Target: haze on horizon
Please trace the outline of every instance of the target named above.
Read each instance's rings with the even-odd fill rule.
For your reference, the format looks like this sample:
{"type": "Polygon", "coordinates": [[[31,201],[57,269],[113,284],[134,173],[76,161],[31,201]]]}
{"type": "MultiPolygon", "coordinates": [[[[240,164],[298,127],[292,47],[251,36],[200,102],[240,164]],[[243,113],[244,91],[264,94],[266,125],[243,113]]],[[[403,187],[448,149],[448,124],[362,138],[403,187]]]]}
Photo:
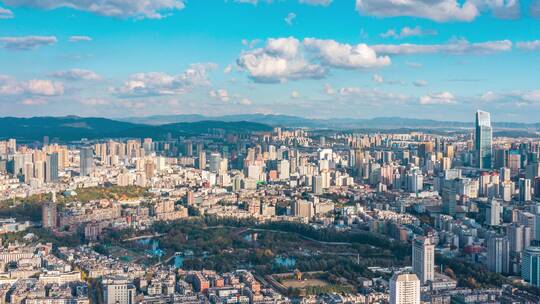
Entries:
{"type": "Polygon", "coordinates": [[[389,0],[286,0],[282,1],[242,0],[184,1],[103,0],[94,6],[83,0],[5,0],[0,2],[0,114],[17,117],[78,115],[115,118],[156,115],[185,114],[221,115],[250,113],[281,114],[312,118],[368,118],[393,116],[451,121],[471,121],[477,108],[491,112],[493,121],[536,122],[540,109],[540,85],[537,73],[540,69],[540,0],[512,1],[455,0],[415,1],[399,4],[389,0]]]}

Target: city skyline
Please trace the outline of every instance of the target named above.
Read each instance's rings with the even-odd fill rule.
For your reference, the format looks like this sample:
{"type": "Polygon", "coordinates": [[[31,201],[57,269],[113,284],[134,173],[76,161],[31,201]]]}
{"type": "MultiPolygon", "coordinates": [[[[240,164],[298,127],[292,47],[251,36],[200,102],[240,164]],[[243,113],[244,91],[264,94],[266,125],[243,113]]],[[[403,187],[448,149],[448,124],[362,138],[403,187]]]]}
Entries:
{"type": "Polygon", "coordinates": [[[479,108],[490,112],[494,121],[538,122],[540,94],[534,71],[540,69],[540,1],[469,1],[439,0],[428,4],[412,1],[400,5],[390,1],[342,1],[320,0],[278,1],[212,1],[212,5],[194,1],[101,1],[93,5],[78,0],[60,1],[30,1],[8,0],[0,2],[0,110],[4,115],[17,117],[78,115],[116,118],[162,114],[197,114],[214,115],[251,113],[284,114],[312,118],[365,118],[389,116],[443,120],[471,121],[471,113],[479,108]]]}

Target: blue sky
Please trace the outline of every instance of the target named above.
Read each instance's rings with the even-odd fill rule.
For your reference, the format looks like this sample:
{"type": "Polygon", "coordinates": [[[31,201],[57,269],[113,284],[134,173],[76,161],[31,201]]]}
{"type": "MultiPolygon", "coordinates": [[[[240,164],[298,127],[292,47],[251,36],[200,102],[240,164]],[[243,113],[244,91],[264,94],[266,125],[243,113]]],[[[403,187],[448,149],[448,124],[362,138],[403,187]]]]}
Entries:
{"type": "Polygon", "coordinates": [[[197,113],[211,115],[246,113],[274,113],[326,118],[396,116],[468,121],[473,119],[473,111],[478,108],[491,111],[494,120],[538,122],[540,107],[540,1],[498,0],[409,0],[405,1],[383,0],[227,0],[153,0],[0,0],[0,112],[5,116],[70,115],[116,117],[197,113]]]}

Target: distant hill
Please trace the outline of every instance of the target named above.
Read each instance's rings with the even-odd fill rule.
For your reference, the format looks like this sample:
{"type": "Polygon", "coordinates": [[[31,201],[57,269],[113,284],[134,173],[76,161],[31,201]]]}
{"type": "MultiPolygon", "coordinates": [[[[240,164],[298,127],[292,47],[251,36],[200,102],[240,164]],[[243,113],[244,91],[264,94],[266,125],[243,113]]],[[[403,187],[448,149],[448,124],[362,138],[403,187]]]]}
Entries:
{"type": "Polygon", "coordinates": [[[230,132],[236,132],[241,133],[255,131],[268,131],[273,128],[262,123],[235,121],[237,122],[211,121],[199,121],[191,123],[186,122],[182,123],[166,124],[158,126],[127,122],[103,118],[89,118],[73,116],[67,116],[65,117],[42,117],[22,118],[8,117],[0,118],[0,138],[14,138],[26,141],[42,140],[44,136],[49,136],[51,139],[55,137],[65,141],[79,140],[83,138],[92,139],[129,137],[138,138],[148,137],[157,138],[163,138],[169,133],[175,137],[183,135],[195,135],[208,132],[214,129],[221,129],[230,132]]]}
{"type": "MultiPolygon", "coordinates": [[[[218,116],[207,116],[195,114],[196,115],[163,115],[120,119],[123,121],[135,123],[142,123],[152,125],[158,125],[185,122],[193,122],[209,120],[228,121],[239,121],[256,122],[272,126],[291,127],[301,127],[317,129],[375,129],[422,128],[442,128],[465,129],[474,128],[473,122],[444,121],[396,117],[380,117],[368,119],[343,118],[327,119],[313,119],[287,115],[246,114],[218,116]]],[[[531,123],[533,124],[510,122],[496,122],[493,124],[496,129],[517,129],[534,131],[540,130],[540,123],[531,123]]]]}

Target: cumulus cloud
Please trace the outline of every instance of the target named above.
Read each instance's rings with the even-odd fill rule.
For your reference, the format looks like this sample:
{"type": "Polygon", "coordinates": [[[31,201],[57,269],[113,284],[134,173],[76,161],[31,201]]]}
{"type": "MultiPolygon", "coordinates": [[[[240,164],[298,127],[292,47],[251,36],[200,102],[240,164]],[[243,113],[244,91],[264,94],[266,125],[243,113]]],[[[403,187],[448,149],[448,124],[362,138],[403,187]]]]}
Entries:
{"type": "Polygon", "coordinates": [[[437,31],[433,30],[425,30],[418,26],[417,26],[413,28],[408,27],[404,27],[399,31],[394,30],[396,29],[390,29],[387,31],[379,35],[383,38],[390,38],[401,39],[411,37],[426,36],[430,36],[437,35],[437,31]]]}
{"type": "Polygon", "coordinates": [[[75,36],[70,36],[68,40],[70,42],[77,42],[92,41],[92,38],[88,36],[78,35],[73,35],[75,36]]]}
{"type": "Polygon", "coordinates": [[[423,80],[415,80],[417,81],[413,81],[413,85],[417,87],[423,87],[427,85],[427,81],[423,80]]]}
{"type": "Polygon", "coordinates": [[[238,66],[247,72],[249,77],[255,81],[260,82],[272,83],[307,78],[314,78],[316,79],[324,77],[327,71],[323,66],[312,63],[305,59],[301,47],[301,42],[297,39],[292,37],[284,38],[268,39],[265,47],[251,50],[243,52],[237,60],[238,66]]]}
{"type": "Polygon", "coordinates": [[[372,49],[378,53],[392,55],[414,54],[437,53],[460,54],[486,54],[509,51],[512,49],[512,42],[508,40],[491,41],[475,43],[471,43],[465,40],[456,40],[458,41],[453,41],[446,44],[433,44],[429,45],[411,44],[387,44],[371,45],[372,49]]]}
{"type": "Polygon", "coordinates": [[[308,50],[314,52],[315,56],[321,60],[325,64],[332,67],[348,69],[371,68],[389,65],[392,62],[388,56],[378,56],[376,52],[366,44],[360,44],[354,45],[339,43],[333,40],[325,40],[310,38],[304,39],[304,44],[308,50]]]}
{"type": "Polygon", "coordinates": [[[209,96],[213,98],[221,100],[223,102],[228,102],[230,101],[230,97],[228,91],[224,89],[216,89],[218,90],[213,90],[209,91],[209,96]]]}
{"type": "Polygon", "coordinates": [[[232,72],[233,68],[234,67],[230,64],[229,64],[224,68],[223,72],[224,74],[228,74],[232,72]]]}
{"type": "Polygon", "coordinates": [[[540,18],[540,0],[533,0],[531,3],[529,10],[529,14],[534,17],[536,18],[540,18]]]}
{"type": "Polygon", "coordinates": [[[451,21],[471,21],[477,17],[479,13],[477,7],[470,1],[466,1],[462,4],[456,0],[430,0],[432,1],[416,0],[399,1],[391,0],[356,0],[356,10],[362,14],[383,17],[392,17],[401,16],[420,17],[442,22],[451,21]]]}
{"type": "Polygon", "coordinates": [[[204,64],[192,64],[182,73],[178,75],[170,75],[165,73],[159,72],[137,73],[130,76],[128,80],[124,82],[122,86],[110,89],[112,93],[119,96],[124,97],[162,96],[167,95],[175,95],[182,94],[195,87],[209,85],[210,81],[208,76],[208,72],[216,68],[216,65],[212,63],[204,64]]]}
{"type": "Polygon", "coordinates": [[[390,92],[382,91],[377,89],[356,87],[343,87],[338,90],[339,97],[349,100],[357,100],[365,103],[368,102],[372,105],[376,106],[385,103],[391,103],[393,104],[406,102],[410,99],[407,95],[399,93],[390,92]]]}
{"type": "Polygon", "coordinates": [[[311,5],[314,5],[327,6],[331,4],[333,0],[299,0],[299,3],[311,5]]]}
{"type": "Polygon", "coordinates": [[[324,89],[325,94],[331,96],[336,94],[336,90],[329,84],[325,84],[324,89]]]}
{"type": "Polygon", "coordinates": [[[8,9],[0,7],[0,19],[10,19],[14,17],[14,15],[12,11],[8,9]]]}
{"type": "Polygon", "coordinates": [[[284,19],[284,20],[289,26],[293,25],[293,22],[296,17],[296,14],[291,12],[291,13],[288,14],[284,19]]]}
{"type": "Polygon", "coordinates": [[[83,69],[71,69],[69,70],[59,71],[51,74],[52,77],[60,78],[68,80],[76,81],[81,80],[88,80],[97,81],[102,79],[99,75],[92,71],[83,69]]]}
{"type": "Polygon", "coordinates": [[[420,97],[420,104],[427,105],[431,105],[454,104],[457,102],[455,96],[451,93],[447,91],[443,92],[437,93],[434,93],[426,95],[420,97]]]}
{"type": "Polygon", "coordinates": [[[9,96],[19,95],[22,96],[56,96],[64,94],[64,87],[62,83],[55,81],[38,79],[34,79],[26,81],[19,81],[12,77],[4,75],[0,75],[0,95],[9,96]]]}
{"type": "Polygon", "coordinates": [[[540,49],[540,40],[536,40],[532,41],[528,41],[518,42],[516,44],[516,48],[529,51],[536,50],[540,49]]]}
{"type": "Polygon", "coordinates": [[[245,98],[240,99],[239,104],[244,105],[252,105],[253,103],[253,101],[251,99],[247,98],[243,97],[245,98]]]}
{"type": "Polygon", "coordinates": [[[20,103],[24,105],[31,106],[35,106],[48,104],[48,101],[44,99],[40,98],[24,98],[20,103]]]}
{"type": "Polygon", "coordinates": [[[294,90],[295,91],[292,91],[290,96],[291,96],[292,99],[296,99],[300,97],[300,93],[298,91],[294,90]]]}
{"type": "Polygon", "coordinates": [[[480,100],[484,102],[507,103],[512,103],[517,105],[534,104],[540,104],[540,90],[530,90],[528,91],[518,91],[497,93],[492,91],[488,91],[484,93],[480,96],[480,100]]]}
{"type": "Polygon", "coordinates": [[[59,0],[5,0],[4,4],[11,6],[15,6],[32,7],[49,10],[66,7],[78,10],[90,12],[105,16],[125,18],[137,18],[160,19],[166,16],[172,11],[177,10],[182,10],[185,6],[183,0],[153,0],[151,1],[145,0],[59,0]]]}
{"type": "Polygon", "coordinates": [[[81,104],[91,106],[101,106],[108,105],[111,103],[107,100],[102,98],[85,98],[87,99],[82,99],[80,102],[81,104]]]}
{"type": "Polygon", "coordinates": [[[381,75],[375,74],[372,76],[372,80],[377,83],[380,83],[378,84],[384,83],[384,79],[381,75]]]}
{"type": "Polygon", "coordinates": [[[40,47],[54,44],[57,42],[57,38],[54,36],[21,36],[19,37],[0,37],[0,46],[7,49],[16,50],[32,50],[40,47]]]}

